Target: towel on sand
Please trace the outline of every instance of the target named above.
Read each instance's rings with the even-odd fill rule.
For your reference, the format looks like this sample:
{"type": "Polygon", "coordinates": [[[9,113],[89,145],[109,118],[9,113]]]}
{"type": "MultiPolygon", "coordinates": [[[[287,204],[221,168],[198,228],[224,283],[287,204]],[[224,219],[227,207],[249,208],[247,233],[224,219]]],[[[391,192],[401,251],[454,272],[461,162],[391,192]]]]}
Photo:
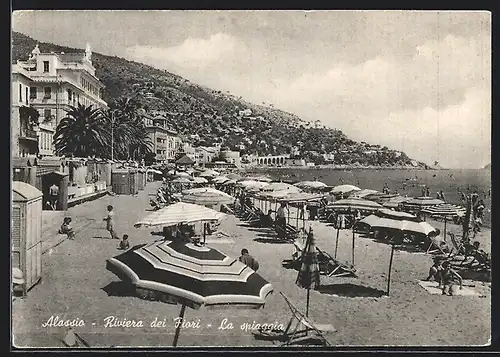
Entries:
{"type": "MultiPolygon", "coordinates": [[[[431,294],[437,295],[441,295],[443,293],[442,292],[441,288],[438,288],[438,283],[434,281],[419,281],[418,284],[423,288],[429,292],[431,294]]],[[[473,289],[469,287],[463,286],[462,290],[458,289],[457,290],[457,295],[455,296],[479,296],[480,294],[473,289]]]]}

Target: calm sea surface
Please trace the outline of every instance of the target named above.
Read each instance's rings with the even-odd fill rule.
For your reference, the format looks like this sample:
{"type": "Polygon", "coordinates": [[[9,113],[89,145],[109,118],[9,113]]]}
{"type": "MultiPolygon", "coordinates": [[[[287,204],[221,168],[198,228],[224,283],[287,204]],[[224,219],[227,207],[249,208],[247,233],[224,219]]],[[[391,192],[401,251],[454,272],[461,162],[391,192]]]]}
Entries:
{"type": "Polygon", "coordinates": [[[457,170],[387,170],[361,169],[345,170],[325,169],[262,169],[251,172],[265,172],[274,179],[280,179],[286,181],[293,181],[318,180],[332,186],[343,184],[351,184],[363,188],[375,189],[381,192],[386,182],[391,191],[396,191],[400,194],[413,197],[422,196],[422,186],[429,186],[431,196],[435,197],[437,192],[442,190],[447,202],[461,204],[458,189],[465,193],[471,193],[476,190],[484,201],[486,207],[484,224],[490,227],[491,217],[491,197],[488,192],[491,188],[491,170],[475,170],[471,169],[457,170]],[[402,186],[405,181],[406,187],[402,186]]]}

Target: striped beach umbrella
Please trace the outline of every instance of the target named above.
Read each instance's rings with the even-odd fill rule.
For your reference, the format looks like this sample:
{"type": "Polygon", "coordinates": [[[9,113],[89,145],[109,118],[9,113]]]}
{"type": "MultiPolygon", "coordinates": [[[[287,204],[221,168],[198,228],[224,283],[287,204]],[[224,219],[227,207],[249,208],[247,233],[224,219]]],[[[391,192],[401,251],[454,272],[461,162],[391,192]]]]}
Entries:
{"type": "Polygon", "coordinates": [[[233,179],[228,179],[230,180],[226,181],[221,185],[227,186],[232,185],[236,185],[237,183],[237,181],[233,179]]]}
{"type": "Polygon", "coordinates": [[[379,191],[371,189],[361,189],[361,190],[353,192],[351,196],[354,197],[359,198],[363,198],[366,196],[379,193],[379,191]]]}
{"type": "Polygon", "coordinates": [[[339,212],[356,211],[356,210],[361,211],[368,211],[373,212],[378,210],[382,208],[382,205],[372,201],[356,198],[349,198],[347,199],[343,199],[332,203],[327,206],[327,210],[328,209],[339,212]]]}
{"type": "Polygon", "coordinates": [[[195,177],[192,182],[196,184],[203,184],[208,183],[208,180],[203,177],[195,177]]]}
{"type": "Polygon", "coordinates": [[[301,189],[293,185],[281,182],[273,182],[261,188],[261,191],[265,192],[278,191],[286,191],[289,193],[301,193],[302,191],[301,189]]]}
{"type": "Polygon", "coordinates": [[[150,214],[138,222],[133,225],[137,228],[142,227],[155,227],[160,226],[167,227],[183,223],[186,224],[203,221],[210,221],[219,220],[227,216],[225,214],[206,207],[195,204],[180,202],[165,207],[150,214]]]}
{"type": "Polygon", "coordinates": [[[439,205],[445,203],[445,202],[439,199],[434,198],[430,197],[416,197],[418,198],[414,198],[410,199],[404,203],[404,206],[408,208],[414,208],[421,209],[432,206],[439,205]]]}
{"type": "Polygon", "coordinates": [[[373,214],[359,221],[359,222],[367,225],[373,228],[388,228],[405,232],[419,233],[427,236],[432,233],[436,233],[436,229],[426,222],[422,222],[415,216],[408,213],[393,211],[385,209],[381,209],[373,214]]]}
{"type": "Polygon", "coordinates": [[[410,198],[401,196],[397,195],[399,196],[392,197],[386,200],[382,200],[382,205],[383,207],[391,209],[392,208],[398,208],[403,204],[409,200],[412,198],[410,198]]]}
{"type": "Polygon", "coordinates": [[[305,189],[311,189],[315,190],[325,188],[328,186],[324,183],[319,181],[302,181],[295,184],[294,185],[300,188],[305,189]]]}
{"type": "Polygon", "coordinates": [[[184,177],[191,178],[191,175],[189,173],[182,171],[176,171],[178,172],[174,175],[177,177],[184,177]]]}
{"type": "Polygon", "coordinates": [[[226,181],[231,180],[228,177],[224,176],[218,176],[212,179],[212,183],[219,184],[221,184],[225,182],[226,181]]]}
{"type": "Polygon", "coordinates": [[[330,191],[334,194],[343,194],[348,193],[354,191],[358,191],[362,190],[358,187],[353,185],[346,184],[342,184],[344,185],[340,185],[335,187],[330,191]]]}
{"type": "MultiPolygon", "coordinates": [[[[331,212],[332,211],[338,213],[345,213],[350,214],[352,220],[355,222],[356,218],[354,215],[354,211],[371,212],[375,212],[383,207],[379,204],[372,201],[356,198],[349,198],[336,201],[326,206],[326,210],[331,212]]],[[[354,223],[352,229],[352,264],[355,265],[355,236],[354,223]]],[[[342,227],[341,223],[337,228],[335,251],[335,259],[337,255],[339,235],[339,231],[342,227]]],[[[345,219],[345,216],[341,216],[339,217],[345,219]]],[[[334,224],[338,224],[335,220],[334,224]]]]}
{"type": "Polygon", "coordinates": [[[424,208],[422,211],[431,215],[447,217],[451,217],[465,214],[466,210],[466,208],[462,206],[453,204],[445,203],[443,204],[439,204],[437,205],[424,208]]]}
{"type": "Polygon", "coordinates": [[[231,198],[233,198],[232,196],[224,192],[211,187],[202,187],[200,188],[196,188],[185,190],[182,192],[183,194],[196,195],[203,195],[207,193],[210,193],[219,195],[231,198]]]}
{"type": "Polygon", "coordinates": [[[204,177],[215,177],[220,175],[220,173],[214,170],[208,169],[202,172],[201,172],[199,176],[204,177]]]}
{"type": "Polygon", "coordinates": [[[460,215],[465,215],[466,211],[466,208],[462,206],[446,203],[440,204],[422,209],[422,212],[429,214],[432,216],[438,216],[443,217],[444,221],[444,231],[443,235],[446,240],[447,217],[454,217],[460,215]]]}
{"type": "MultiPolygon", "coordinates": [[[[272,285],[247,266],[215,249],[207,247],[202,247],[189,243],[161,241],[151,243],[134,247],[126,252],[108,260],[105,267],[124,281],[132,284],[140,295],[163,301],[175,302],[182,304],[179,318],[184,319],[185,307],[198,308],[202,306],[220,305],[229,306],[242,306],[256,308],[263,307],[267,297],[273,290],[272,285]]],[[[180,328],[179,324],[174,339],[174,346],[177,345],[180,328]]]]}
{"type": "Polygon", "coordinates": [[[173,183],[188,184],[192,182],[190,178],[186,177],[178,177],[170,181],[173,183]]]}
{"type": "Polygon", "coordinates": [[[313,289],[320,285],[320,273],[318,260],[317,253],[315,245],[314,236],[312,228],[310,228],[306,241],[305,246],[302,252],[301,259],[301,264],[299,272],[296,280],[296,284],[301,287],[307,289],[306,316],[308,316],[310,295],[310,289],[313,288],[313,289]]]}
{"type": "Polygon", "coordinates": [[[237,181],[242,179],[243,177],[240,175],[236,173],[231,173],[226,176],[231,180],[233,180],[237,181]]]}
{"type": "Polygon", "coordinates": [[[237,186],[241,187],[247,190],[247,189],[254,188],[260,189],[261,188],[268,185],[268,183],[256,181],[254,180],[245,180],[237,183],[237,186]]]}
{"type": "Polygon", "coordinates": [[[181,199],[183,202],[196,204],[201,205],[206,205],[229,204],[235,201],[234,197],[223,192],[218,190],[212,189],[213,190],[208,190],[197,192],[188,193],[184,193],[181,199]]]}

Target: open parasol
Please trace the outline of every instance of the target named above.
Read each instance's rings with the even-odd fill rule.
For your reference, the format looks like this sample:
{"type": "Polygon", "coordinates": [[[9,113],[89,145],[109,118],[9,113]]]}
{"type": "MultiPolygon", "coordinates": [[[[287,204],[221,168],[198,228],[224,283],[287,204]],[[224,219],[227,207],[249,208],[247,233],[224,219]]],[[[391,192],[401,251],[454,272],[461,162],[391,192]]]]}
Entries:
{"type": "MultiPolygon", "coordinates": [[[[206,247],[200,247],[189,243],[160,241],[134,247],[126,252],[108,260],[106,264],[106,269],[117,275],[120,279],[133,285],[138,295],[145,298],[169,302],[175,302],[182,305],[179,317],[183,321],[186,306],[193,308],[216,305],[233,306],[241,306],[255,308],[263,307],[267,296],[273,291],[272,285],[247,266],[215,249],[206,247]]],[[[173,346],[177,346],[181,325],[177,325],[173,346]]]]}

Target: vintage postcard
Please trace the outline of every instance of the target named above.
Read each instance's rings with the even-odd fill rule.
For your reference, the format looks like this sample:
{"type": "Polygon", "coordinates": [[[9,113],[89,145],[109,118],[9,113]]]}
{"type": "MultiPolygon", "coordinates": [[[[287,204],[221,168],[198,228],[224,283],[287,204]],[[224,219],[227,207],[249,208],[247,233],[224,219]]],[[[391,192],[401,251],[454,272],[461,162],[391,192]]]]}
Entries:
{"type": "Polygon", "coordinates": [[[491,13],[476,11],[70,11],[37,10],[12,12],[11,156],[12,191],[12,348],[56,349],[225,347],[251,347],[268,350],[279,347],[394,346],[487,346],[491,338],[491,13]]]}

